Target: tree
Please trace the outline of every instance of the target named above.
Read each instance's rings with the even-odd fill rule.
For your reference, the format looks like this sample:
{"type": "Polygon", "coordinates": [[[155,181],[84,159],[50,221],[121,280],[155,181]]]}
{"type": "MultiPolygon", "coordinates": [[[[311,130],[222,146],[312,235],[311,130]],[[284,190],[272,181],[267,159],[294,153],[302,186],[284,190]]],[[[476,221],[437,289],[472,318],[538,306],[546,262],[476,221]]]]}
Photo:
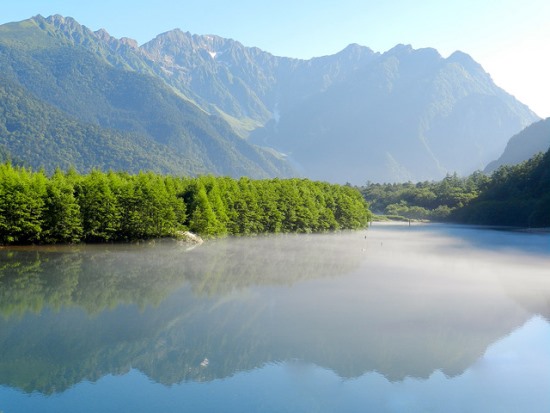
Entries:
{"type": "Polygon", "coordinates": [[[83,238],[87,241],[111,241],[116,240],[120,229],[120,211],[116,196],[111,189],[109,180],[105,173],[98,170],[93,170],[90,174],[84,177],[79,183],[76,189],[77,197],[82,216],[83,230],[83,238]]]}
{"type": "Polygon", "coordinates": [[[366,203],[355,188],[310,181],[306,179],[268,180],[235,179],[224,177],[177,178],[142,172],[134,175],[124,172],[103,172],[96,170],[82,176],[72,169],[65,173],[58,169],[49,179],[43,171],[34,172],[6,163],[0,165],[0,242],[4,244],[43,242],[49,243],[108,242],[171,236],[179,229],[188,228],[206,237],[286,232],[317,232],[342,228],[351,229],[365,227],[369,214],[366,203]]]}
{"type": "Polygon", "coordinates": [[[194,196],[191,217],[189,225],[190,230],[207,237],[223,234],[225,229],[223,225],[218,220],[210,204],[205,188],[201,185],[197,185],[194,196]]]}
{"type": "Polygon", "coordinates": [[[83,230],[80,212],[80,207],[74,195],[74,183],[69,180],[58,168],[51,178],[47,181],[44,214],[44,233],[43,240],[47,243],[74,243],[79,242],[82,236],[83,230]]]}
{"type": "Polygon", "coordinates": [[[9,163],[0,165],[0,242],[4,244],[17,243],[32,243],[41,241],[44,206],[44,198],[46,194],[46,178],[43,172],[34,173],[22,167],[15,168],[9,163]]]}

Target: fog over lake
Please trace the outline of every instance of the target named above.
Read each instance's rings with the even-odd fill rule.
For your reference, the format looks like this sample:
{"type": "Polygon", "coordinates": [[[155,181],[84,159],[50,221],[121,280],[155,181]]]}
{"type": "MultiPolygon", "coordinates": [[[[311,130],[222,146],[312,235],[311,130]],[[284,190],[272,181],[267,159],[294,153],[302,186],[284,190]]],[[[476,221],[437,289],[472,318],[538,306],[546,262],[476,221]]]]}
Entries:
{"type": "Polygon", "coordinates": [[[287,235],[214,240],[193,248],[170,240],[128,245],[97,245],[0,248],[0,412],[163,412],[200,411],[438,412],[548,412],[550,403],[550,235],[441,225],[375,224],[365,231],[317,235],[287,235]]]}

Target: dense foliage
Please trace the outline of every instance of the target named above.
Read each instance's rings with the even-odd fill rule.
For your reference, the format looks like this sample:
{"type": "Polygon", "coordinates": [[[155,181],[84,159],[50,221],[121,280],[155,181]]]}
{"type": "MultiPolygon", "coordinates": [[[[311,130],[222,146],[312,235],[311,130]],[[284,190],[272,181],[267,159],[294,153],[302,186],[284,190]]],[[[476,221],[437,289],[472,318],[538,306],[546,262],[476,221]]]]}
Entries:
{"type": "Polygon", "coordinates": [[[416,219],[445,220],[454,209],[462,207],[478,196],[480,192],[484,190],[490,181],[489,177],[478,171],[466,178],[462,178],[455,175],[447,175],[443,180],[436,182],[403,183],[383,184],[368,183],[361,191],[374,213],[416,219]]]}
{"type": "Polygon", "coordinates": [[[550,150],[544,154],[539,154],[527,161],[513,166],[503,165],[490,176],[477,172],[465,178],[460,178],[455,175],[450,175],[438,182],[403,183],[397,184],[369,184],[360,190],[375,213],[414,219],[425,219],[473,224],[518,226],[527,227],[550,227],[550,150]]]}
{"type": "Polygon", "coordinates": [[[142,135],[105,129],[96,125],[83,123],[31,95],[15,83],[5,79],[0,74],[0,162],[9,159],[37,168],[42,167],[51,172],[58,166],[64,169],[73,167],[82,172],[88,172],[92,164],[103,169],[114,168],[137,172],[140,168],[168,173],[182,173],[186,171],[186,165],[180,156],[169,151],[164,147],[142,135]]]}
{"type": "Polygon", "coordinates": [[[491,175],[491,179],[487,187],[479,196],[466,206],[455,211],[450,218],[454,221],[471,224],[502,225],[524,227],[550,227],[550,150],[544,154],[538,154],[529,160],[519,164],[510,166],[502,166],[491,175]]]}
{"type": "Polygon", "coordinates": [[[51,176],[7,163],[0,165],[0,244],[100,242],[121,241],[171,236],[177,231],[187,229],[204,236],[243,235],[264,233],[317,232],[365,227],[370,216],[367,205],[359,192],[350,187],[300,179],[278,180],[257,180],[207,176],[196,178],[180,178],[143,172],[136,174],[94,171],[85,176],[72,171],[65,173],[58,170],[51,176]]]}

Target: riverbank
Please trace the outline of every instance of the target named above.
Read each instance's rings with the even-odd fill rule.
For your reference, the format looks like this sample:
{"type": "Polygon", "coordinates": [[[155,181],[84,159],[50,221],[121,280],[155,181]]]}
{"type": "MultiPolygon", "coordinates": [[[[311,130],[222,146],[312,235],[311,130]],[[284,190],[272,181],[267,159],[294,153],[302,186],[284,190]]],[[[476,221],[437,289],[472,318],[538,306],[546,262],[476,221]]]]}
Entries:
{"type": "Polygon", "coordinates": [[[413,219],[398,215],[376,215],[374,213],[371,219],[372,222],[395,222],[418,223],[429,223],[433,221],[431,221],[427,219],[413,219]]]}

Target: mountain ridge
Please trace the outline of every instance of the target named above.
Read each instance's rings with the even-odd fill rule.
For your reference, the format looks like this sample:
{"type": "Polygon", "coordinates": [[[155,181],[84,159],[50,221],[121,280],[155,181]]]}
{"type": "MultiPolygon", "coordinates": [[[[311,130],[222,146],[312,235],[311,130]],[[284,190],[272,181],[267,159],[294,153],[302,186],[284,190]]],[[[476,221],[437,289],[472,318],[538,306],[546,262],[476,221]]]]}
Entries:
{"type": "Polygon", "coordinates": [[[550,118],[548,118],[534,123],[530,125],[517,134],[510,138],[503,152],[499,158],[488,164],[484,171],[486,173],[491,173],[503,165],[514,165],[528,160],[539,152],[546,152],[550,147],[550,118]]]}
{"type": "MultiPolygon", "coordinates": [[[[116,39],[103,29],[92,31],[71,18],[57,15],[45,18],[39,15],[19,23],[20,29],[11,24],[12,38],[23,44],[22,33],[28,37],[21,53],[34,54],[41,50],[46,59],[55,43],[84,51],[116,69],[150,77],[153,82],[162,82],[172,93],[204,113],[212,121],[224,123],[247,144],[268,148],[281,159],[288,159],[307,177],[335,182],[352,182],[438,179],[450,172],[465,174],[484,167],[501,153],[508,139],[538,118],[529,108],[494,84],[489,74],[466,53],[458,51],[444,58],[433,48],[413,49],[411,45],[397,45],[383,54],[353,43],[334,55],[316,57],[308,60],[275,56],[256,47],[247,47],[237,41],[213,35],[197,35],[177,29],[170,30],[141,45],[129,38],[116,39]]],[[[0,40],[9,31],[4,24],[0,29],[0,40]]]]}
{"type": "MultiPolygon", "coordinates": [[[[61,124],[76,122],[80,126],[73,126],[79,131],[87,131],[94,127],[94,134],[100,141],[108,140],[114,130],[123,142],[119,143],[137,156],[130,170],[152,169],[158,172],[196,175],[210,173],[230,175],[236,177],[247,175],[259,178],[295,175],[282,158],[240,139],[221,118],[206,113],[199,107],[184,99],[160,79],[155,77],[147,70],[134,70],[128,65],[133,61],[146,68],[145,64],[125,46],[126,55],[114,54],[98,36],[106,38],[106,33],[95,34],[72,19],[57,16],[49,19],[36,18],[2,29],[0,37],[0,79],[4,85],[14,84],[29,95],[20,98],[31,107],[38,106],[39,120],[53,117],[61,124]],[[145,162],[147,149],[151,146],[157,148],[149,154],[157,160],[153,163],[145,162]],[[61,117],[48,113],[58,110],[66,114],[61,117]],[[18,44],[26,44],[27,48],[20,48],[18,44]]],[[[15,158],[25,161],[33,159],[29,166],[52,170],[59,165],[66,165],[66,160],[55,154],[39,162],[31,148],[43,145],[57,147],[59,141],[73,142],[67,131],[58,135],[53,134],[37,135],[29,125],[32,121],[28,117],[18,130],[29,132],[16,137],[13,131],[7,131],[4,138],[6,150],[15,158]]],[[[117,169],[117,158],[106,150],[101,164],[117,169]]],[[[95,144],[89,138],[80,142],[77,152],[88,153],[95,144]]],[[[76,162],[86,171],[98,165],[93,162],[98,159],[95,152],[84,163],[76,162]]],[[[17,106],[4,106],[8,117],[23,119],[17,112],[17,106]]],[[[70,159],[80,159],[72,145],[70,159]]],[[[118,167],[127,168],[127,164],[120,163],[118,167]]]]}

